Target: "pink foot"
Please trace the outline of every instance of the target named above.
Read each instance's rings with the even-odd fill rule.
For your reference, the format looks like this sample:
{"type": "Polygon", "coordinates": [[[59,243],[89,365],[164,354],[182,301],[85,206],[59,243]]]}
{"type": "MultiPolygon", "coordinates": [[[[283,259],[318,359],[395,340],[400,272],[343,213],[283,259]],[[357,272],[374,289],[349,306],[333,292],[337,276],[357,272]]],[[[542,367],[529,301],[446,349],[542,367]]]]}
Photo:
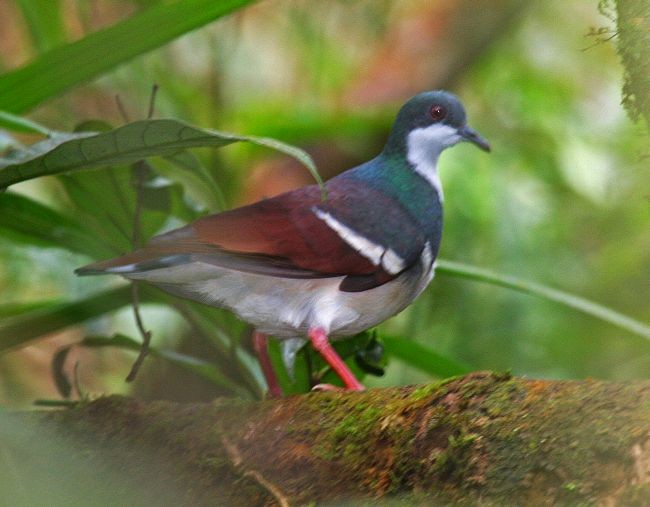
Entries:
{"type": "Polygon", "coordinates": [[[254,331],[253,336],[253,346],[258,358],[261,368],[269,389],[267,397],[275,399],[283,397],[283,393],[278,381],[277,376],[274,371],[268,351],[268,335],[254,331]]]}
{"type": "MultiPolygon", "coordinates": [[[[361,391],[365,390],[364,386],[358,381],[352,372],[336,352],[329,342],[326,332],[321,328],[313,328],[309,330],[309,336],[312,344],[330,366],[341,379],[345,385],[345,390],[352,391],[361,391]]],[[[343,389],[327,384],[319,384],[313,388],[313,390],[334,391],[343,389]]]]}

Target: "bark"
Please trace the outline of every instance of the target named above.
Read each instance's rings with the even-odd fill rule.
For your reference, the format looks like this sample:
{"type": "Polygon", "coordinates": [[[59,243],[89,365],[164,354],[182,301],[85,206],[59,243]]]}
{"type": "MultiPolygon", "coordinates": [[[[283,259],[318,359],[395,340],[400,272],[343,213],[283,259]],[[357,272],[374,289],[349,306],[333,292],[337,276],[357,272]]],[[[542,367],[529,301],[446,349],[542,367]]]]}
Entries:
{"type": "MultiPolygon", "coordinates": [[[[529,380],[487,373],[478,373],[433,384],[350,393],[313,393],[277,401],[251,402],[223,399],[204,404],[181,404],[169,402],[144,402],[117,396],[103,398],[66,410],[11,415],[29,429],[22,437],[27,444],[55,430],[59,444],[79,466],[102,479],[93,492],[106,503],[197,505],[299,505],[357,500],[362,505],[382,499],[393,504],[542,505],[549,504],[650,505],[650,381],[628,382],[529,380]]],[[[60,473],[70,475],[64,464],[60,473]]],[[[79,482],[83,473],[74,473],[79,482]]]]}

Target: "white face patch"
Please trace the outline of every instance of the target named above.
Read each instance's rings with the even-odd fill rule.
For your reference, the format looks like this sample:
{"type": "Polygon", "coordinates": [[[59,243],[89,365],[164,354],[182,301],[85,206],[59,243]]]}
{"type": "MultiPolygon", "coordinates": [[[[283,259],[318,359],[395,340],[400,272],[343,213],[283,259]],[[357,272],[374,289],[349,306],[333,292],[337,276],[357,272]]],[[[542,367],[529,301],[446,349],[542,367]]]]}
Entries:
{"type": "Polygon", "coordinates": [[[315,207],[312,209],[316,216],[323,221],[333,230],[338,234],[340,238],[362,255],[368,259],[373,264],[377,266],[381,265],[385,271],[391,274],[396,274],[404,270],[405,266],[404,260],[395,252],[391,248],[386,248],[372,241],[356,232],[335,218],[329,213],[315,207]]]}
{"type": "Polygon", "coordinates": [[[407,159],[414,167],[417,172],[427,179],[437,192],[441,202],[443,199],[443,195],[441,183],[437,171],[437,163],[440,153],[446,148],[454,145],[462,140],[456,129],[447,125],[435,124],[424,128],[415,129],[409,133],[407,140],[407,159]]]}

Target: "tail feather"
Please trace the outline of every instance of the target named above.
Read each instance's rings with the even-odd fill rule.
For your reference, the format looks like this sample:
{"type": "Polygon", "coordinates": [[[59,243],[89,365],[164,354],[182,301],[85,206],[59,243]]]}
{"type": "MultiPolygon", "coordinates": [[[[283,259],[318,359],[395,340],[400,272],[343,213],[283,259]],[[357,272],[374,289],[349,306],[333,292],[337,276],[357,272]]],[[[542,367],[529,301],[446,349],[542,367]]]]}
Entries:
{"type": "Polygon", "coordinates": [[[130,273],[134,273],[176,265],[180,263],[187,262],[188,254],[160,254],[152,257],[151,253],[141,250],[123,256],[107,260],[97,262],[81,267],[75,270],[75,275],[84,276],[110,274],[119,274],[126,275],[130,273]]]}

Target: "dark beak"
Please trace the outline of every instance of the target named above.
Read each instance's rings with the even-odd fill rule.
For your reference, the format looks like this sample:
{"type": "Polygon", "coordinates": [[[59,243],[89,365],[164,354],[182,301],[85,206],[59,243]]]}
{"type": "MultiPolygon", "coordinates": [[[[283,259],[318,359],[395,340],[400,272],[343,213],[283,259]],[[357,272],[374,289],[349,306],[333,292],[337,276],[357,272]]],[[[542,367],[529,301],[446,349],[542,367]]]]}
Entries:
{"type": "Polygon", "coordinates": [[[458,133],[464,140],[472,143],[476,145],[481,149],[489,153],[491,150],[490,146],[487,140],[483,138],[480,134],[468,126],[464,125],[458,129],[458,133]]]}

